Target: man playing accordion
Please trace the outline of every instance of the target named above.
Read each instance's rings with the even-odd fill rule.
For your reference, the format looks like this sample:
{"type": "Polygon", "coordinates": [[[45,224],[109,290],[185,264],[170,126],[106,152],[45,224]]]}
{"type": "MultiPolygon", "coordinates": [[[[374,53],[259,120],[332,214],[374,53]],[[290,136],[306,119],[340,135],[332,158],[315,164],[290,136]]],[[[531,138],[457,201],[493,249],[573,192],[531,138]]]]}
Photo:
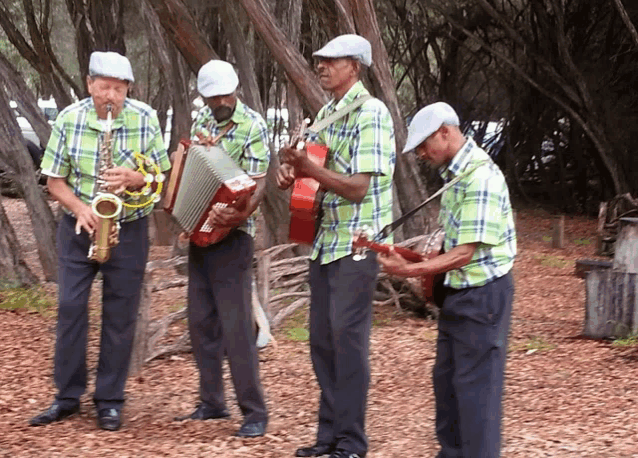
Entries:
{"type": "Polygon", "coordinates": [[[258,437],[266,433],[267,411],[260,379],[251,305],[252,281],[251,269],[253,257],[255,228],[253,214],[262,199],[265,188],[265,177],[269,162],[267,125],[259,114],[242,103],[237,96],[238,78],[231,64],[220,60],[211,60],[199,70],[197,83],[199,91],[206,103],[197,116],[191,129],[191,137],[201,143],[221,147],[234,162],[257,183],[256,190],[244,204],[239,206],[213,207],[207,222],[214,227],[233,228],[223,239],[208,246],[199,246],[191,242],[189,248],[188,320],[193,350],[200,375],[200,402],[194,412],[176,420],[200,420],[224,418],[230,416],[225,405],[221,363],[226,353],[239,406],[245,420],[236,435],[240,437],[258,437]]]}

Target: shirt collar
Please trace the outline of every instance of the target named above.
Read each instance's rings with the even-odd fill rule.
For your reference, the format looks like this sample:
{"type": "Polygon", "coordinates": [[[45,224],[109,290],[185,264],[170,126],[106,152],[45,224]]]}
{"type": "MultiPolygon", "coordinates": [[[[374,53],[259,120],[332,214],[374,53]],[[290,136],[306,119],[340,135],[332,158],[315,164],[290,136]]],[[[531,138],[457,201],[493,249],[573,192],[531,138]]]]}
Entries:
{"type": "Polygon", "coordinates": [[[472,149],[476,147],[475,141],[469,136],[464,144],[454,156],[451,161],[439,168],[439,173],[441,177],[445,178],[459,175],[464,171],[470,162],[472,149]]]}
{"type": "Polygon", "coordinates": [[[327,106],[330,111],[336,111],[349,104],[362,95],[369,93],[361,81],[357,81],[346,93],[339,101],[334,100],[336,99],[331,99],[327,106]]]}

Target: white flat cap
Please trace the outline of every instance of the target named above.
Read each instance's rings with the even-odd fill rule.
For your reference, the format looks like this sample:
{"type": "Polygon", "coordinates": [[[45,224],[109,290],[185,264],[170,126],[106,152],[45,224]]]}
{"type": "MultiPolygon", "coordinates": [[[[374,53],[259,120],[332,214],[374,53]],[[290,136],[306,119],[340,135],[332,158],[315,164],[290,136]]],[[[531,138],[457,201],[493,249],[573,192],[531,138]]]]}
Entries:
{"type": "Polygon", "coordinates": [[[456,126],[460,125],[459,119],[456,113],[452,107],[446,103],[442,102],[436,102],[423,108],[415,115],[410,123],[408,130],[408,137],[404,148],[403,153],[413,150],[435,132],[443,125],[451,125],[456,126]]]}
{"type": "Polygon", "coordinates": [[[313,56],[331,58],[350,57],[359,61],[369,67],[372,63],[372,56],[371,45],[368,40],[360,36],[353,34],[345,34],[337,37],[330,41],[323,47],[313,53],[313,56]]]}
{"type": "Polygon", "coordinates": [[[134,78],[130,62],[126,57],[116,52],[99,52],[98,51],[91,53],[89,65],[89,76],[99,76],[115,78],[132,82],[134,82],[134,78]]]}
{"type": "Polygon", "coordinates": [[[227,95],[233,93],[239,84],[238,76],[230,63],[220,60],[211,60],[200,68],[197,79],[197,85],[199,93],[205,98],[223,95],[227,95]]]}

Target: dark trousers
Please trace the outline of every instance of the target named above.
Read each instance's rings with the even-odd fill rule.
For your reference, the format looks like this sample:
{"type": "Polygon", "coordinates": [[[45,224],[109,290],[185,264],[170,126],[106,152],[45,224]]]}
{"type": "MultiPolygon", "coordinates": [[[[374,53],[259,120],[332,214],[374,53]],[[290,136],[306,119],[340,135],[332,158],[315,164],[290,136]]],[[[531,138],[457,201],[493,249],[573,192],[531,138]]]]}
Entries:
{"type": "Polygon", "coordinates": [[[328,443],[355,453],[366,453],[368,445],[365,430],[365,417],[368,387],[370,382],[369,345],[372,320],[372,300],[378,269],[376,256],[369,254],[365,260],[354,261],[351,255],[322,266],[318,260],[310,262],[309,268],[311,291],[310,322],[310,347],[313,366],[321,392],[318,418],[317,443],[328,443]]]}
{"type": "Polygon", "coordinates": [[[251,271],[253,255],[253,241],[251,236],[240,230],[235,230],[220,242],[206,247],[199,247],[191,244],[189,251],[189,265],[188,310],[190,332],[194,355],[200,374],[200,395],[203,402],[212,408],[221,409],[225,406],[222,372],[222,361],[226,352],[238,403],[246,423],[262,421],[267,421],[267,411],[260,381],[257,351],[253,326],[251,295],[252,282],[251,271]]]}
{"type": "Polygon", "coordinates": [[[439,319],[439,332],[433,377],[436,405],[436,432],[441,448],[437,458],[496,458],[500,456],[500,434],[505,363],[514,289],[511,272],[481,287],[458,290],[447,288],[439,319]]]}
{"type": "Polygon", "coordinates": [[[58,318],[54,364],[54,378],[58,391],[56,400],[69,407],[77,405],[86,388],[87,380],[86,347],[89,323],[88,316],[88,303],[91,285],[99,270],[103,277],[101,341],[94,398],[97,409],[108,408],[121,408],[124,402],[124,392],[134,337],[136,318],[140,299],[141,289],[149,249],[147,217],[133,222],[122,224],[119,244],[111,249],[111,258],[102,265],[87,258],[91,239],[84,230],[79,236],[75,234],[76,219],[65,214],[58,225],[59,276],[58,280],[59,294],[58,318]]]}

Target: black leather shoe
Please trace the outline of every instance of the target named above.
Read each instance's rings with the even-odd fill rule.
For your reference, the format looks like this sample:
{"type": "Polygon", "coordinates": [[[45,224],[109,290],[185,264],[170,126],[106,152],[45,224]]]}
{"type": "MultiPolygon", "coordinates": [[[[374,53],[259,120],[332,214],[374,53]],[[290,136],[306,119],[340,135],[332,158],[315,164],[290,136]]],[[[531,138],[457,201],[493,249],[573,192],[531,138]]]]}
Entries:
{"type": "Polygon", "coordinates": [[[360,454],[341,449],[338,449],[333,451],[329,458],[364,458],[366,453],[360,454]]]}
{"type": "Polygon", "coordinates": [[[174,421],[182,421],[190,419],[193,420],[198,420],[217,419],[226,418],[230,416],[229,412],[225,409],[214,409],[207,406],[203,403],[200,403],[192,413],[188,415],[182,416],[178,416],[174,417],[174,421]]]}
{"type": "Polygon", "coordinates": [[[331,444],[322,443],[318,443],[312,446],[300,448],[296,450],[295,457],[317,457],[324,456],[330,454],[334,451],[334,446],[331,444]]]}
{"type": "Polygon", "coordinates": [[[261,421],[263,422],[244,423],[241,427],[235,434],[236,437],[250,438],[263,436],[265,434],[266,426],[266,422],[261,421]]]}
{"type": "Polygon", "coordinates": [[[98,425],[101,429],[111,431],[115,431],[119,429],[121,425],[121,417],[120,413],[117,409],[113,408],[105,408],[98,411],[98,425]]]}
{"type": "Polygon", "coordinates": [[[79,404],[71,408],[62,408],[61,404],[56,401],[45,411],[34,417],[30,419],[29,424],[32,426],[40,426],[49,424],[55,422],[60,421],[70,416],[79,412],[79,404]]]}

